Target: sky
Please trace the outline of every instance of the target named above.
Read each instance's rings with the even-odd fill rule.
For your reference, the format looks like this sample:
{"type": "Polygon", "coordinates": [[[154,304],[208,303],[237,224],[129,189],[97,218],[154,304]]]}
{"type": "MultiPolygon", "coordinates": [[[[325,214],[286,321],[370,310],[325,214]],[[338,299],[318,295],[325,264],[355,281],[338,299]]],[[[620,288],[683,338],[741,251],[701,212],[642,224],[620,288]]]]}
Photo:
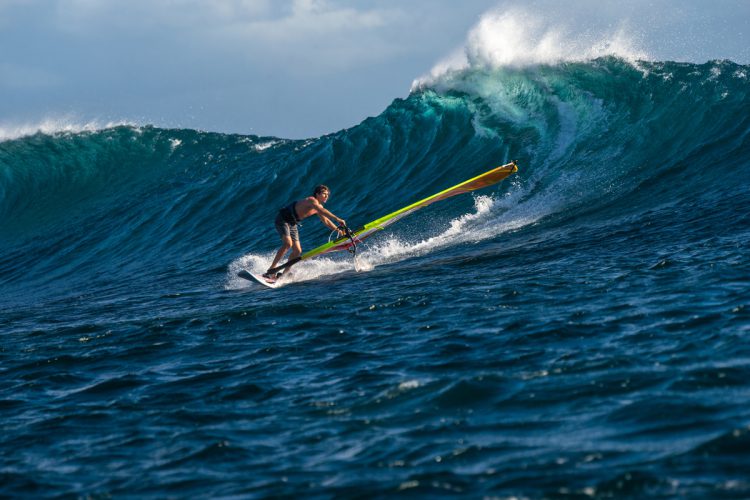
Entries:
{"type": "Polygon", "coordinates": [[[316,137],[356,125],[369,116],[379,115],[394,99],[407,97],[413,84],[455,60],[490,55],[503,64],[532,64],[583,53],[587,45],[616,45],[637,58],[702,62],[713,59],[727,59],[750,65],[750,0],[566,0],[271,0],[0,0],[0,138],[14,130],[31,130],[89,124],[128,123],[288,138],[316,137]]]}

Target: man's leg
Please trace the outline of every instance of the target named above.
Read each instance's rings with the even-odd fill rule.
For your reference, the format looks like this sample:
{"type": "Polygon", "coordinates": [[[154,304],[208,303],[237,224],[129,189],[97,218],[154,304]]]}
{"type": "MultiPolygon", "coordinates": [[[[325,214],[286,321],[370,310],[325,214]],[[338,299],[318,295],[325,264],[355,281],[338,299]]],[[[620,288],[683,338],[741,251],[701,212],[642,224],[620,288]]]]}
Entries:
{"type": "Polygon", "coordinates": [[[302,251],[301,247],[301,243],[297,240],[293,241],[292,242],[292,251],[290,255],[289,260],[295,259],[301,255],[302,251]]]}
{"type": "Polygon", "coordinates": [[[272,263],[269,268],[269,270],[275,268],[289,249],[292,248],[293,244],[292,240],[290,236],[281,236],[282,245],[277,252],[272,263]]]}
{"type": "MultiPolygon", "coordinates": [[[[301,255],[302,251],[299,236],[299,230],[297,225],[290,227],[290,240],[292,251],[287,262],[291,261],[297,258],[301,255]]],[[[291,266],[284,271],[284,276],[291,272],[291,266]]]]}

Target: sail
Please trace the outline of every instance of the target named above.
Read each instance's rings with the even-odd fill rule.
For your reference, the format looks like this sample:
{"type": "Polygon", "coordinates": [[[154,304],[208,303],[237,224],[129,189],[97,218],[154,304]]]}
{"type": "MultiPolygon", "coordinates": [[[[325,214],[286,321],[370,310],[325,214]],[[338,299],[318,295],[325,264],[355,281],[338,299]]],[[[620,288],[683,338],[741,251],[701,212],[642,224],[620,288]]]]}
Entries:
{"type": "Polygon", "coordinates": [[[304,260],[329,252],[347,249],[353,245],[359,243],[376,232],[394,223],[404,217],[426,206],[453,196],[469,192],[496,184],[519,169],[514,161],[505,165],[497,167],[489,171],[398,210],[373,221],[354,231],[351,238],[343,237],[320,246],[303,254],[298,260],[304,260]]]}

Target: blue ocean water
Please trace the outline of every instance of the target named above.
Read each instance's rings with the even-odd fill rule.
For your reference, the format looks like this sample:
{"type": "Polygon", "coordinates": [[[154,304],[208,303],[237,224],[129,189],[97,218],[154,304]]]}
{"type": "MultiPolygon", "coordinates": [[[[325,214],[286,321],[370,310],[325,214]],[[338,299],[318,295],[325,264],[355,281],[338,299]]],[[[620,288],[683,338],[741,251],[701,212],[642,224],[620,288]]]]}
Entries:
{"type": "MultiPolygon", "coordinates": [[[[0,142],[0,495],[11,497],[223,497],[378,498],[418,497],[569,498],[749,498],[750,482],[750,68],[724,60],[705,63],[630,62],[610,57],[585,62],[452,72],[350,129],[305,141],[136,126],[26,136],[0,142]],[[328,208],[355,227],[515,158],[520,171],[497,186],[428,207],[371,238],[359,251],[359,272],[347,253],[302,262],[288,285],[269,291],[235,276],[238,269],[265,270],[278,244],[272,221],[278,208],[324,182],[332,188],[328,208]]],[[[313,220],[300,229],[305,250],[325,242],[329,231],[313,220]]]]}

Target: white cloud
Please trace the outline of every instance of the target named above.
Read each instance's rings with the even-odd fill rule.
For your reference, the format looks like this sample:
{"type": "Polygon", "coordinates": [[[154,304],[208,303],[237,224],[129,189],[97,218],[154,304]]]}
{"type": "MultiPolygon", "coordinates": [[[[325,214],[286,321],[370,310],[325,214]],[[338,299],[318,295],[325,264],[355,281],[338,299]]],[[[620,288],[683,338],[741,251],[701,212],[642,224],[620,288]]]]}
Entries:
{"type": "Polygon", "coordinates": [[[332,8],[328,6],[324,6],[322,2],[309,0],[297,0],[289,15],[274,19],[249,20],[229,23],[224,27],[229,35],[251,40],[272,43],[295,43],[318,40],[334,40],[343,34],[372,30],[386,26],[389,21],[399,18],[398,12],[373,10],[361,11],[350,8],[332,8]]]}
{"type": "MultiPolygon", "coordinates": [[[[286,69],[316,71],[377,61],[403,50],[402,46],[382,34],[392,26],[408,22],[407,16],[398,8],[364,8],[323,0],[295,0],[282,2],[266,0],[225,0],[221,1],[183,0],[156,2],[149,0],[131,0],[127,2],[105,2],[97,0],[58,0],[53,25],[66,35],[95,44],[107,42],[114,46],[122,46],[132,39],[135,46],[144,39],[157,41],[158,45],[169,45],[186,49],[198,60],[207,56],[212,60],[231,59],[244,64],[285,62],[286,69]]],[[[149,57],[148,51],[143,51],[143,57],[149,57]]]]}
{"type": "Polygon", "coordinates": [[[138,32],[145,29],[192,30],[202,31],[211,28],[218,29],[241,20],[249,21],[263,18],[272,12],[270,0],[222,0],[213,1],[191,0],[176,0],[156,2],[149,0],[131,0],[127,2],[112,2],[96,0],[57,0],[55,12],[58,27],[72,34],[87,36],[103,28],[108,29],[115,28],[124,32],[131,30],[138,32]]]}
{"type": "Polygon", "coordinates": [[[377,9],[360,9],[353,7],[341,7],[334,3],[322,0],[297,0],[273,3],[268,0],[227,0],[219,1],[187,0],[174,0],[167,2],[154,2],[150,0],[131,0],[126,3],[105,2],[98,0],[58,0],[55,11],[60,28],[86,35],[106,27],[115,27],[122,30],[140,30],[145,26],[153,29],[157,27],[170,30],[180,30],[187,34],[191,32],[199,35],[206,32],[241,31],[237,27],[244,28],[254,36],[276,41],[280,39],[302,39],[309,36],[324,33],[331,35],[340,32],[383,27],[392,16],[393,11],[377,9]]]}
{"type": "Polygon", "coordinates": [[[234,23],[215,33],[215,38],[221,43],[243,45],[254,57],[283,57],[288,63],[301,65],[306,71],[319,66],[331,68],[363,64],[384,58],[399,51],[401,47],[382,36],[382,31],[392,24],[399,22],[405,18],[399,10],[360,10],[352,8],[339,8],[318,0],[296,0],[287,16],[278,18],[247,21],[234,23]]]}

